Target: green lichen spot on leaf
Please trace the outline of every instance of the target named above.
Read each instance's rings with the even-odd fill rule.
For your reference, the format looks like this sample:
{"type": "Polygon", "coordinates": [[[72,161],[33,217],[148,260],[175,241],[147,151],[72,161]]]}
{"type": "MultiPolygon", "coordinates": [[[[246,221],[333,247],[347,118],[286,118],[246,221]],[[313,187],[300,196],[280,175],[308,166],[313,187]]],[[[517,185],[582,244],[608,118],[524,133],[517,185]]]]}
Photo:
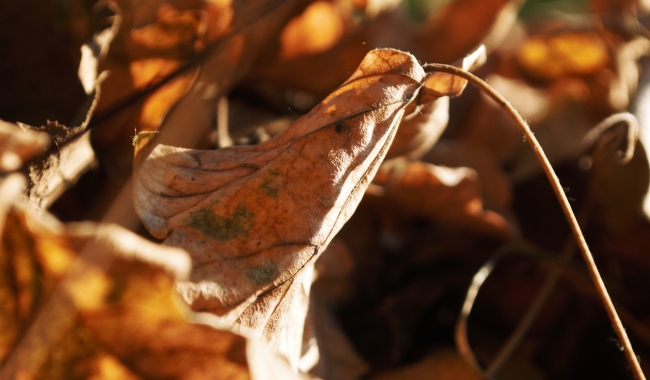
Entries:
{"type": "Polygon", "coordinates": [[[191,213],[184,221],[187,226],[197,229],[206,235],[206,236],[222,240],[228,240],[246,235],[251,226],[251,220],[254,214],[240,204],[230,218],[215,214],[211,207],[206,207],[191,213]]]}
{"type": "Polygon", "coordinates": [[[274,177],[278,177],[281,175],[281,171],[277,168],[276,168],[269,171],[268,173],[272,178],[267,178],[261,183],[260,187],[268,197],[272,198],[277,200],[279,188],[277,184],[274,180],[274,177]]]}
{"type": "Polygon", "coordinates": [[[277,274],[277,269],[274,263],[272,263],[268,266],[260,266],[254,267],[250,269],[247,275],[252,284],[257,286],[265,284],[271,282],[277,274]]]}
{"type": "Polygon", "coordinates": [[[270,179],[266,179],[260,186],[260,188],[264,191],[266,195],[274,199],[277,199],[278,195],[278,188],[276,184],[270,179]]]}

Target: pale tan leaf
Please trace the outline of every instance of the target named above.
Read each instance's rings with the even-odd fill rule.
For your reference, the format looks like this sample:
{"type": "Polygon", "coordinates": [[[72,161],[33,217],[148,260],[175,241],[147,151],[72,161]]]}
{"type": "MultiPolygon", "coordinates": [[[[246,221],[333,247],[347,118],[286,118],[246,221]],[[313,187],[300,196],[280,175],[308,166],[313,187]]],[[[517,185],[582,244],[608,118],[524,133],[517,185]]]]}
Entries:
{"type": "Polygon", "coordinates": [[[89,379],[297,379],[301,377],[291,371],[288,362],[255,343],[249,344],[245,337],[205,325],[194,324],[187,321],[196,317],[174,300],[174,282],[186,276],[190,268],[190,259],[183,250],[151,243],[115,225],[100,226],[89,223],[63,226],[48,215],[36,217],[15,206],[9,213],[1,215],[6,221],[2,234],[0,268],[5,275],[0,278],[0,378],[89,379]]]}
{"type": "Polygon", "coordinates": [[[189,281],[178,285],[183,297],[196,310],[209,311],[221,316],[226,321],[262,338],[296,362],[299,355],[302,330],[306,311],[313,262],[353,212],[384,156],[395,133],[405,107],[417,94],[425,72],[411,55],[393,50],[375,50],[368,54],[352,77],[310,112],[274,138],[256,146],[237,146],[214,151],[191,150],[164,146],[157,146],[136,175],[135,194],[136,209],[151,234],[165,239],[165,244],[184,248],[192,255],[193,267],[189,281]]]}

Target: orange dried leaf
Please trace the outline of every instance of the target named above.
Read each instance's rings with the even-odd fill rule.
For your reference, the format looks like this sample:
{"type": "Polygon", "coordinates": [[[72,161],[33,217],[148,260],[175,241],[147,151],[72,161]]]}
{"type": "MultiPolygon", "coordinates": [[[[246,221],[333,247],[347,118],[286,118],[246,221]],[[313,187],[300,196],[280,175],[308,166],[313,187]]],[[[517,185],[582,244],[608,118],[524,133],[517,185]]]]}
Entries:
{"type": "MultiPolygon", "coordinates": [[[[432,72],[434,73],[429,73],[424,82],[424,86],[426,93],[430,94],[437,97],[448,96],[452,97],[459,96],[462,92],[467,84],[467,80],[451,74],[442,72],[432,72]]],[[[466,57],[459,63],[456,66],[468,71],[473,69],[481,65],[486,61],[487,57],[485,46],[482,45],[466,57]]]]}
{"type": "Polygon", "coordinates": [[[196,310],[212,311],[225,321],[259,336],[295,361],[298,356],[307,303],[303,283],[309,284],[314,261],[353,212],[391,143],[406,104],[416,97],[425,73],[412,55],[393,50],[377,50],[369,53],[352,77],[310,112],[274,138],[256,146],[237,146],[214,151],[202,151],[163,146],[156,147],[136,175],[135,192],[136,210],[153,236],[166,239],[165,244],[185,248],[192,256],[194,265],[188,282],[178,285],[183,297],[196,310]]]}
{"type": "MultiPolygon", "coordinates": [[[[401,123],[394,141],[387,155],[389,159],[401,156],[413,159],[421,158],[435,144],[447,125],[449,118],[449,97],[457,96],[461,94],[467,84],[466,80],[453,75],[441,72],[428,73],[424,81],[424,86],[417,103],[413,103],[405,110],[406,114],[401,123]]],[[[455,65],[465,70],[472,70],[483,64],[486,59],[485,47],[481,46],[455,65]]]]}
{"type": "Polygon", "coordinates": [[[511,234],[507,221],[500,215],[494,212],[484,209],[476,172],[468,168],[449,168],[416,161],[397,169],[395,173],[391,173],[390,168],[386,165],[377,175],[375,183],[380,184],[385,184],[387,188],[383,196],[385,209],[394,218],[400,216],[404,218],[428,218],[443,222],[451,223],[457,226],[502,238],[509,238],[511,234]],[[397,179],[392,178],[396,175],[397,179]]]}
{"type": "Polygon", "coordinates": [[[401,122],[398,131],[386,157],[388,159],[400,157],[404,157],[412,159],[418,159],[428,151],[436,143],[446,127],[449,120],[449,97],[442,97],[430,102],[420,105],[412,112],[404,117],[401,122]]]}
{"type": "Polygon", "coordinates": [[[414,48],[419,52],[418,57],[429,62],[452,63],[481,44],[485,44],[488,51],[493,51],[502,41],[516,20],[517,12],[523,1],[519,0],[455,0],[447,2],[434,14],[430,18],[425,26],[419,31],[414,48]]]}
{"type": "MultiPolygon", "coordinates": [[[[101,58],[98,63],[98,71],[108,71],[109,75],[101,87],[102,94],[97,107],[97,113],[111,112],[114,107],[135,94],[157,83],[166,76],[171,74],[183,64],[196,57],[205,34],[203,14],[200,9],[176,10],[168,6],[158,3],[146,5],[158,10],[157,19],[146,25],[138,25],[142,16],[138,11],[144,8],[133,9],[128,3],[121,3],[121,22],[117,23],[119,27],[106,56],[101,58]]],[[[162,86],[142,101],[135,102],[117,116],[93,129],[92,144],[102,164],[109,166],[117,166],[119,171],[129,171],[131,165],[130,158],[129,141],[134,132],[156,130],[169,109],[188,90],[195,76],[191,69],[162,86]]]]}
{"type": "Polygon", "coordinates": [[[319,53],[328,50],[334,46],[340,39],[343,36],[345,25],[341,12],[334,3],[323,1],[316,1],[308,6],[301,15],[291,20],[283,30],[280,36],[281,49],[280,56],[289,59],[302,55],[319,53]]]}
{"type": "Polygon", "coordinates": [[[5,275],[0,278],[0,378],[86,379],[91,378],[149,379],[185,378],[244,379],[292,379],[300,377],[291,372],[286,362],[239,335],[207,326],[189,323],[184,317],[196,318],[193,314],[178,309],[173,299],[174,282],[185,277],[190,267],[189,257],[180,249],[161,246],[147,241],[117,226],[98,226],[88,223],[65,227],[47,216],[36,218],[15,206],[8,214],[2,231],[0,269],[5,275]]]}
{"type": "Polygon", "coordinates": [[[580,33],[576,32],[568,32],[548,37],[532,37],[521,46],[517,54],[517,60],[526,73],[534,77],[549,80],[553,80],[563,76],[576,75],[587,75],[596,73],[606,67],[610,61],[609,53],[604,39],[598,34],[591,32],[580,33]]]}
{"type": "MultiPolygon", "coordinates": [[[[232,24],[241,28],[237,34],[226,36],[220,41],[215,41],[209,55],[205,56],[190,89],[167,112],[158,130],[165,131],[165,136],[162,140],[178,146],[195,147],[201,138],[213,127],[218,98],[230,90],[250,68],[266,44],[276,37],[288,20],[298,12],[305,4],[301,1],[290,3],[279,8],[272,0],[261,2],[245,2],[237,4],[236,11],[232,16],[232,24]]],[[[209,2],[223,12],[228,10],[219,7],[230,6],[230,0],[221,0],[209,2]]],[[[227,15],[222,14],[221,21],[225,20],[227,15]]],[[[229,30],[229,26],[223,30],[224,34],[229,30]]],[[[211,18],[217,16],[209,12],[211,18]]],[[[208,26],[208,35],[210,35],[210,26],[208,26]]]]}

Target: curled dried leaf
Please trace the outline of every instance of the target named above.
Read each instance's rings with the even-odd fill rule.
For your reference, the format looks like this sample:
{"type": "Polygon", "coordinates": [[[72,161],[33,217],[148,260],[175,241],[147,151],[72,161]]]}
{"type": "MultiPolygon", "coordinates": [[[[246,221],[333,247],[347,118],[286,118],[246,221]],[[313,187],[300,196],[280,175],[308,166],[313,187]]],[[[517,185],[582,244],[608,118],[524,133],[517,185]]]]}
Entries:
{"type": "Polygon", "coordinates": [[[393,219],[426,218],[448,223],[471,230],[505,239],[512,237],[511,229],[505,218],[495,212],[484,209],[477,174],[474,170],[465,167],[455,168],[444,167],[416,161],[402,166],[395,165],[393,172],[388,165],[382,167],[374,182],[381,185],[386,185],[386,190],[382,197],[383,201],[383,211],[391,215],[393,219]]]}
{"type": "MultiPolygon", "coordinates": [[[[114,25],[115,35],[106,55],[97,62],[98,70],[111,73],[102,85],[102,96],[97,107],[100,119],[113,112],[115,107],[126,101],[136,93],[154,85],[192,59],[197,57],[199,47],[206,32],[204,14],[200,9],[176,10],[167,5],[155,4],[156,19],[145,25],[138,25],[141,14],[129,2],[120,2],[119,22],[114,25]]],[[[161,87],[142,102],[132,101],[133,105],[117,117],[94,128],[92,138],[93,147],[102,163],[107,166],[116,165],[123,168],[130,167],[129,137],[136,131],[149,131],[156,130],[167,111],[189,88],[194,78],[193,71],[178,76],[161,87]]]]}
{"type": "Polygon", "coordinates": [[[189,323],[185,317],[194,318],[193,314],[179,308],[173,298],[174,281],[186,277],[190,267],[190,259],[184,251],[151,243],[119,227],[112,225],[99,226],[87,223],[64,227],[48,216],[36,218],[17,206],[8,213],[2,233],[0,267],[5,276],[0,277],[0,378],[86,379],[91,378],[151,379],[211,377],[216,379],[255,378],[291,379],[300,377],[291,373],[288,363],[239,335],[204,325],[189,323]]]}
{"type": "MultiPolygon", "coordinates": [[[[452,74],[441,72],[433,72],[428,74],[424,82],[424,92],[436,97],[448,96],[452,97],[459,96],[467,85],[467,80],[452,74]]],[[[456,65],[464,70],[469,71],[481,65],[487,60],[486,46],[482,45],[456,65]]]]}
{"type": "MultiPolygon", "coordinates": [[[[405,116],[402,120],[395,138],[387,155],[387,159],[403,156],[412,159],[421,158],[435,144],[447,125],[449,118],[449,97],[459,96],[467,84],[466,80],[447,73],[434,72],[428,73],[424,81],[423,90],[418,97],[418,101],[410,104],[405,111],[405,116]]],[[[472,70],[482,65],[486,59],[486,48],[482,45],[472,53],[455,64],[465,70],[472,70]]]]}
{"type": "Polygon", "coordinates": [[[193,266],[189,281],[178,286],[182,295],[194,309],[212,311],[230,323],[252,331],[292,358],[297,359],[307,300],[301,284],[310,281],[313,262],[353,212],[382,160],[394,136],[405,106],[416,97],[425,73],[412,55],[389,49],[371,51],[350,78],[311,111],[274,138],[255,146],[238,146],[212,151],[191,150],[162,145],[155,148],[136,175],[135,192],[136,210],[147,228],[155,236],[166,239],[164,244],[183,247],[193,256],[193,266]]]}

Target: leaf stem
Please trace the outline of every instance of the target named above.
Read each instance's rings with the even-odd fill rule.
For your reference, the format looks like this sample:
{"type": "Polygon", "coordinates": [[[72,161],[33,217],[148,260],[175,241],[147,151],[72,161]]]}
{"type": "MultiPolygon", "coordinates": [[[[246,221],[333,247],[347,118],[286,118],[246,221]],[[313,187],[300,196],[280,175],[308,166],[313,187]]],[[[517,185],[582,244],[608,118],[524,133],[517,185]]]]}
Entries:
{"type": "Polygon", "coordinates": [[[593,282],[602,301],[622,346],[629,364],[635,376],[639,380],[646,379],[624,328],[598,270],[592,255],[567,198],[551,165],[534,135],[527,123],[507,100],[483,80],[464,70],[452,66],[441,64],[428,64],[423,66],[426,72],[444,72],[461,77],[477,87],[501,106],[515,120],[535,154],[552,186],[570,226],[593,282]]]}

